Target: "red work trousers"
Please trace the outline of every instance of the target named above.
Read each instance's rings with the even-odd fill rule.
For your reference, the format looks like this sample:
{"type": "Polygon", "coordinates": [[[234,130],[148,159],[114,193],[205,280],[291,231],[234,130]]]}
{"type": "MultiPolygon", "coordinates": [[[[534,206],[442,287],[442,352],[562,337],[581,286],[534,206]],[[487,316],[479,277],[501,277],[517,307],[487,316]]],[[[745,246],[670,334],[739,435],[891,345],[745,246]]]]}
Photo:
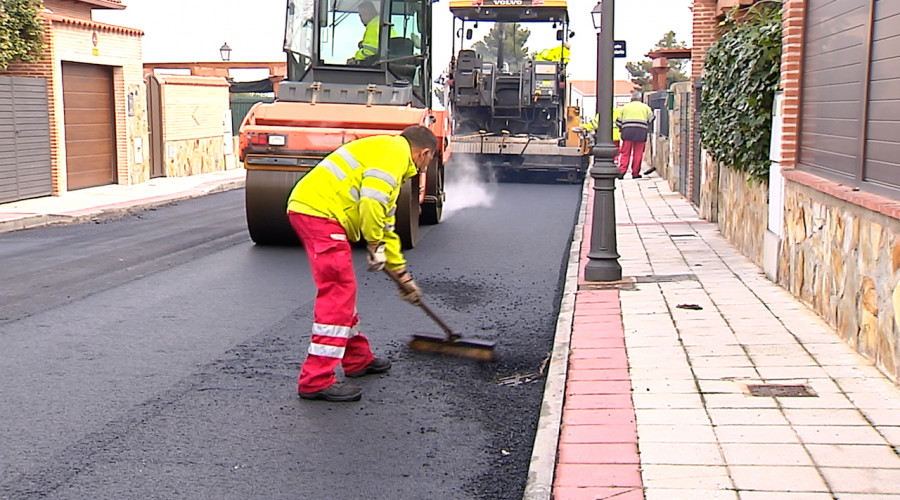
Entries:
{"type": "Polygon", "coordinates": [[[625,174],[629,169],[629,163],[631,167],[632,176],[639,176],[642,163],[642,159],[646,144],[646,142],[630,141],[622,140],[617,161],[620,174],[625,174]]]}
{"type": "Polygon", "coordinates": [[[302,364],[298,382],[298,392],[309,393],[322,390],[337,382],[334,371],[338,364],[342,365],[345,373],[353,373],[363,370],[374,359],[367,338],[358,332],[358,315],[356,309],[356,294],[357,288],[350,247],[346,233],[336,220],[289,212],[289,220],[307,252],[314,280],[318,291],[315,303],[312,335],[306,359],[302,364]]]}

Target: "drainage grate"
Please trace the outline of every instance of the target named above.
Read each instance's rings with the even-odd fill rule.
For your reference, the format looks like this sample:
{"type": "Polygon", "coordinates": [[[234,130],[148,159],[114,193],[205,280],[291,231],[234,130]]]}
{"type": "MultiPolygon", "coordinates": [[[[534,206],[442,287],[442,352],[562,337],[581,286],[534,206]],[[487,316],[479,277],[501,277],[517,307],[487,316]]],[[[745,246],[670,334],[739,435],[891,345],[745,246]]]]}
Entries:
{"type": "Polygon", "coordinates": [[[681,234],[671,234],[668,236],[672,239],[691,238],[695,238],[699,236],[698,234],[694,233],[683,233],[681,234]]]}
{"type": "Polygon", "coordinates": [[[760,397],[817,397],[817,395],[809,386],[800,384],[747,384],[747,388],[751,396],[760,397]]]}
{"type": "Polygon", "coordinates": [[[697,280],[696,274],[672,274],[670,275],[651,275],[635,276],[635,281],[639,283],[651,283],[674,282],[697,280]]]}

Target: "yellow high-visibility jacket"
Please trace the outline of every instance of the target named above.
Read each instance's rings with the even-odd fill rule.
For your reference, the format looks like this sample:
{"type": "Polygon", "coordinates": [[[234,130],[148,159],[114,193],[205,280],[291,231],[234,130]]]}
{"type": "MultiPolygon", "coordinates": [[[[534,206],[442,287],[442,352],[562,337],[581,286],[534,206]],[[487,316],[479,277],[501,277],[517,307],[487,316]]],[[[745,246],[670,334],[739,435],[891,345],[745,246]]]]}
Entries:
{"type": "MultiPolygon", "coordinates": [[[[617,121],[620,113],[619,108],[613,108],[612,113],[613,126],[612,129],[612,139],[615,143],[620,140],[620,130],[617,121]]],[[[599,123],[599,114],[595,114],[594,118],[585,124],[584,128],[589,131],[596,129],[599,123]]]]}
{"type": "Polygon", "coordinates": [[[379,135],[360,139],[346,144],[327,156],[315,167],[298,181],[288,197],[287,211],[336,220],[345,230],[349,240],[355,242],[363,238],[370,244],[385,242],[386,267],[391,270],[402,269],[407,263],[401,252],[401,243],[395,231],[397,201],[401,187],[406,179],[418,174],[417,168],[412,159],[410,145],[404,136],[379,135]]]}
{"type": "Polygon", "coordinates": [[[379,43],[379,36],[380,18],[376,17],[367,23],[362,40],[358,49],[353,58],[360,62],[370,56],[377,54],[379,43]]]}
{"type": "Polygon", "coordinates": [[[551,48],[545,49],[535,55],[535,61],[548,61],[568,63],[570,59],[570,49],[564,46],[556,46],[551,48]]]}
{"type": "Polygon", "coordinates": [[[651,108],[642,102],[638,101],[631,101],[623,106],[620,111],[619,117],[616,121],[621,131],[622,140],[643,142],[646,141],[650,126],[655,117],[651,108]]]}
{"type": "MultiPolygon", "coordinates": [[[[359,44],[359,49],[354,56],[355,60],[360,61],[377,54],[379,45],[379,38],[380,18],[376,17],[369,22],[366,26],[362,40],[359,44]]],[[[396,37],[397,35],[393,27],[391,29],[391,37],[396,37]]]]}

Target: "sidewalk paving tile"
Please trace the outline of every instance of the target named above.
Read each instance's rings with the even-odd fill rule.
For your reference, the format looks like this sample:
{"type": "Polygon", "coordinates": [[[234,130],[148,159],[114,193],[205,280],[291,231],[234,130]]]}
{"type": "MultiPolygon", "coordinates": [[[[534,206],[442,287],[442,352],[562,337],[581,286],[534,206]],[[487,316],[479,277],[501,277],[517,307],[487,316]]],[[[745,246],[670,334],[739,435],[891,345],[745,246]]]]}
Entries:
{"type": "Polygon", "coordinates": [[[894,469],[900,469],[900,457],[894,449],[886,445],[834,444],[807,444],[806,447],[815,463],[822,467],[854,467],[894,469]]]}
{"type": "Polygon", "coordinates": [[[622,488],[627,487],[635,487],[640,488],[642,485],[640,472],[634,464],[561,464],[558,466],[556,484],[560,486],[602,486],[622,488]]]}
{"type": "Polygon", "coordinates": [[[672,465],[663,465],[647,464],[642,466],[642,474],[645,487],[649,490],[657,488],[666,489],[690,489],[703,490],[734,489],[733,484],[728,473],[728,469],[724,466],[672,465]]]}
{"type": "Polygon", "coordinates": [[[716,436],[711,425],[697,424],[642,424],[638,423],[637,430],[638,442],[663,442],[674,443],[678,442],[689,443],[716,443],[716,436]]]}
{"type": "Polygon", "coordinates": [[[847,426],[803,426],[797,425],[793,427],[803,442],[813,444],[869,444],[882,445],[887,443],[884,437],[871,427],[847,426]]]}
{"type": "Polygon", "coordinates": [[[829,489],[816,467],[791,466],[739,465],[729,464],[728,468],[737,490],[769,490],[787,492],[828,492],[829,489]]]}
{"type": "Polygon", "coordinates": [[[708,490],[686,489],[655,489],[647,491],[645,500],[739,500],[738,493],[732,490],[708,490]]]}
{"type": "Polygon", "coordinates": [[[742,425],[717,425],[715,428],[715,433],[717,440],[721,443],[800,443],[800,439],[792,428],[787,425],[742,425]]]}
{"type": "MultiPolygon", "coordinates": [[[[739,496],[740,500],[835,500],[831,493],[820,492],[816,493],[812,492],[795,492],[773,491],[740,491],[739,496]]],[[[840,500],[851,500],[842,496],[840,500]]],[[[867,500],[877,500],[871,498],[867,500]]]]}
{"type": "Polygon", "coordinates": [[[729,466],[736,465],[759,465],[814,466],[813,461],[806,449],[799,443],[792,444],[776,443],[722,443],[722,451],[729,466]]]}
{"type": "Polygon", "coordinates": [[[639,441],[641,464],[697,465],[726,465],[718,445],[714,443],[654,442],[639,441]]]}
{"type": "Polygon", "coordinates": [[[575,487],[566,486],[554,488],[554,500],[598,500],[602,499],[621,500],[644,500],[644,494],[641,488],[630,487],[626,488],[592,487],[575,487]]]}
{"type": "Polygon", "coordinates": [[[893,494],[900,494],[900,469],[866,468],[844,468],[822,467],[822,472],[826,480],[833,490],[839,494],[844,493],[893,494]]]}

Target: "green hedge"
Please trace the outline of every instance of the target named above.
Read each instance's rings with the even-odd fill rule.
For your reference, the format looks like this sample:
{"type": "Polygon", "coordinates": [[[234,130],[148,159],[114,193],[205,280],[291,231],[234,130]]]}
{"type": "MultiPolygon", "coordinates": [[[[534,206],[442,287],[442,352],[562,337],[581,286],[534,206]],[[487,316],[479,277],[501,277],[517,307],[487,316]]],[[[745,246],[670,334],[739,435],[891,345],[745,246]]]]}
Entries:
{"type": "Polygon", "coordinates": [[[733,10],[722,24],[722,31],[718,40],[706,53],[701,100],[702,106],[699,128],[701,143],[715,160],[759,179],[767,179],[770,164],[769,153],[774,95],[779,85],[782,38],[781,3],[768,1],[757,4],[747,10],[733,10]]]}
{"type": "Polygon", "coordinates": [[[0,0],[0,70],[5,70],[11,62],[29,62],[37,60],[42,56],[44,47],[43,38],[43,26],[37,15],[43,9],[41,0],[0,0]]]}

